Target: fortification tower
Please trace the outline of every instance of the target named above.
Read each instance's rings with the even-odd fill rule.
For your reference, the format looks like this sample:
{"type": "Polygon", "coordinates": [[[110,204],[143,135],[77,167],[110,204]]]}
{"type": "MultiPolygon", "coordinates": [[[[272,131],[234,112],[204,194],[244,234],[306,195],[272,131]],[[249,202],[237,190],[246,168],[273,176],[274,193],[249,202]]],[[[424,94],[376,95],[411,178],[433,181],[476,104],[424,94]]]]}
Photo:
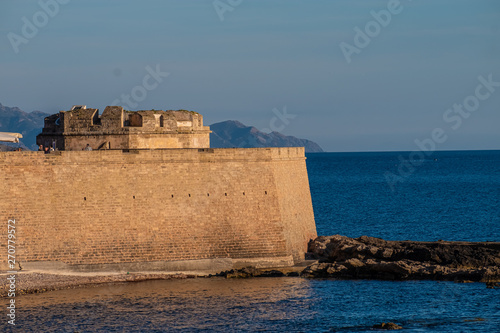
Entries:
{"type": "Polygon", "coordinates": [[[144,111],[125,111],[121,106],[107,106],[101,116],[98,109],[88,108],[84,105],[78,105],[67,111],[63,111],[45,118],[45,125],[41,134],[37,136],[37,145],[52,146],[60,150],[82,150],[89,144],[92,149],[148,149],[171,148],[210,148],[209,137],[210,131],[208,126],[203,126],[203,116],[195,112],[183,110],[173,111],[152,110],[144,111]]]}
{"type": "MultiPolygon", "coordinates": [[[[79,271],[204,271],[212,273],[245,266],[266,267],[288,266],[304,260],[309,240],[317,236],[303,148],[209,149],[209,127],[203,126],[203,117],[197,113],[186,111],[124,111],[120,106],[107,106],[100,117],[97,109],[77,106],[46,118],[44,131],[37,137],[37,143],[58,148],[52,152],[0,152],[0,221],[14,221],[16,233],[16,269],[79,271]],[[89,143],[93,151],[83,150],[89,143]]],[[[0,259],[0,269],[10,269],[6,256],[0,259]]],[[[0,238],[7,239],[7,228],[0,228],[0,238]]],[[[7,242],[0,242],[0,252],[7,253],[7,242]]]]}

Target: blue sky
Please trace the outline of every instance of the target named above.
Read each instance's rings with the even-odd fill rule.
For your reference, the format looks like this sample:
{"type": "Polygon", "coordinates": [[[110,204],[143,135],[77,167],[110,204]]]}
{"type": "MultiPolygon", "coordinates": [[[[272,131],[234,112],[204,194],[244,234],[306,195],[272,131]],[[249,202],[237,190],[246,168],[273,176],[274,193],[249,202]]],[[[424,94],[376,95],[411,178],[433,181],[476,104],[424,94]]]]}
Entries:
{"type": "Polygon", "coordinates": [[[130,109],[188,109],[203,113],[206,124],[232,119],[263,129],[276,128],[286,134],[315,140],[327,151],[377,151],[418,149],[414,141],[431,138],[433,129],[442,128],[447,139],[436,144],[436,149],[500,149],[500,87],[493,86],[488,97],[480,100],[466,118],[454,113],[443,119],[448,109],[474,95],[481,77],[500,83],[500,0],[402,0],[384,27],[370,13],[384,11],[398,0],[299,1],[295,0],[219,0],[230,9],[218,16],[213,1],[119,0],[61,0],[19,1],[7,0],[0,4],[0,103],[28,111],[39,110],[50,113],[66,110],[75,104],[85,104],[102,110],[124,94],[136,93],[130,109]],[[355,47],[356,26],[366,34],[367,23],[372,29],[369,43],[351,55],[349,64],[340,46],[343,42],[355,47]],[[170,73],[149,91],[144,89],[144,79],[148,74],[148,68],[170,73]],[[53,4],[57,2],[59,8],[53,16],[45,14],[42,4],[53,4]],[[26,35],[23,31],[26,20],[39,31],[26,35]],[[279,119],[284,109],[292,117],[279,119]],[[452,121],[451,115],[461,117],[459,127],[458,120],[452,121]]]}

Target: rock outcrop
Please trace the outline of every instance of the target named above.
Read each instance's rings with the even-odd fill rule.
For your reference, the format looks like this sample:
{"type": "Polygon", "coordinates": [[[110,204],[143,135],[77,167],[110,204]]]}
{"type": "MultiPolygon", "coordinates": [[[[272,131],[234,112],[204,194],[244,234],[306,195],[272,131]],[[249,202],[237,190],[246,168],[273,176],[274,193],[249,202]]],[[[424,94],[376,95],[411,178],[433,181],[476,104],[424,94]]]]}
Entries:
{"type": "Polygon", "coordinates": [[[292,277],[300,276],[299,272],[289,268],[279,268],[271,270],[262,269],[251,267],[246,267],[239,269],[234,269],[226,271],[220,272],[214,276],[229,278],[241,278],[264,277],[286,277],[284,276],[292,277]]]}
{"type": "Polygon", "coordinates": [[[309,253],[319,261],[308,267],[302,272],[302,276],[319,278],[323,277],[345,279],[419,280],[447,280],[461,282],[476,281],[492,283],[500,281],[500,243],[486,242],[482,243],[441,241],[435,242],[393,241],[386,241],[382,239],[364,236],[355,239],[338,235],[326,237],[322,235],[309,243],[309,253]]]}
{"type": "MultiPolygon", "coordinates": [[[[35,150],[37,149],[35,142],[36,135],[40,133],[44,125],[44,118],[49,115],[39,111],[26,112],[16,107],[9,107],[5,106],[0,103],[0,131],[21,133],[23,136],[19,144],[14,145],[17,147],[29,148],[35,150]]],[[[13,144],[8,146],[14,146],[13,144]]]]}
{"type": "Polygon", "coordinates": [[[373,326],[374,329],[387,330],[399,330],[404,328],[392,322],[388,322],[388,323],[377,324],[373,326]]]}

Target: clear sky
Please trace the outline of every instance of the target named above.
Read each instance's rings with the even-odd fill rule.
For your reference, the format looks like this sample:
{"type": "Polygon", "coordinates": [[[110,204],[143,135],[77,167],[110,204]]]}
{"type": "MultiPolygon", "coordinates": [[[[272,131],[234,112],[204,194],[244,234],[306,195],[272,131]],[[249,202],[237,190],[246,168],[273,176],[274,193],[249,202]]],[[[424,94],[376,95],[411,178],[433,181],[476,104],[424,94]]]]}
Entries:
{"type": "Polygon", "coordinates": [[[21,108],[26,111],[40,110],[49,113],[67,110],[74,104],[82,104],[103,110],[106,105],[119,104],[130,110],[155,109],[188,109],[203,113],[206,124],[232,119],[263,129],[277,129],[284,133],[313,140],[329,151],[360,151],[417,150],[415,140],[434,140],[437,149],[500,149],[500,1],[496,0],[231,0],[144,0],[58,0],[24,1],[4,0],[0,5],[0,103],[21,108]],[[437,128],[442,130],[434,139],[432,134],[437,128]]]}

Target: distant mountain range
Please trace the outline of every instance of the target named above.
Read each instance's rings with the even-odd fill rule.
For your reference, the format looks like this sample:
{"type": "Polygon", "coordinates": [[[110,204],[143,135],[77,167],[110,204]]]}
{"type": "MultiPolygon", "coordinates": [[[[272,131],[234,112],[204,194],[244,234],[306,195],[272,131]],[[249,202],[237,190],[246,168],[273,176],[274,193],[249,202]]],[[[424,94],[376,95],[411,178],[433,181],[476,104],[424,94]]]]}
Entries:
{"type": "MultiPolygon", "coordinates": [[[[268,134],[260,131],[254,127],[247,126],[237,121],[230,120],[210,125],[212,132],[210,136],[212,148],[231,148],[235,147],[242,148],[281,147],[305,147],[306,152],[321,152],[323,151],[319,145],[311,141],[290,136],[286,136],[278,132],[273,132],[268,134]]],[[[5,150],[11,150],[13,146],[37,150],[36,137],[41,131],[44,125],[44,118],[50,115],[40,111],[26,112],[16,107],[8,107],[0,104],[0,131],[21,133],[24,137],[20,140],[20,144],[8,144],[4,143],[0,144],[0,151],[5,150]]]]}
{"type": "MultiPolygon", "coordinates": [[[[20,145],[16,144],[16,146],[20,146],[24,148],[35,149],[37,148],[36,143],[36,137],[41,131],[44,125],[44,118],[48,116],[48,114],[38,111],[26,112],[16,107],[11,107],[3,106],[0,102],[0,131],[20,133],[24,136],[20,141],[20,145]]],[[[13,146],[9,144],[5,144],[2,146],[13,146]]]]}
{"type": "Polygon", "coordinates": [[[251,126],[247,126],[238,121],[230,120],[209,125],[212,132],[210,139],[212,148],[233,148],[231,147],[245,148],[276,147],[305,147],[305,152],[323,152],[322,148],[314,142],[305,139],[301,139],[291,136],[286,136],[278,132],[265,133],[260,131],[256,128],[251,126]]]}
{"type": "Polygon", "coordinates": [[[13,147],[9,144],[0,144],[0,152],[9,151],[13,151],[17,149],[13,147]]]}

